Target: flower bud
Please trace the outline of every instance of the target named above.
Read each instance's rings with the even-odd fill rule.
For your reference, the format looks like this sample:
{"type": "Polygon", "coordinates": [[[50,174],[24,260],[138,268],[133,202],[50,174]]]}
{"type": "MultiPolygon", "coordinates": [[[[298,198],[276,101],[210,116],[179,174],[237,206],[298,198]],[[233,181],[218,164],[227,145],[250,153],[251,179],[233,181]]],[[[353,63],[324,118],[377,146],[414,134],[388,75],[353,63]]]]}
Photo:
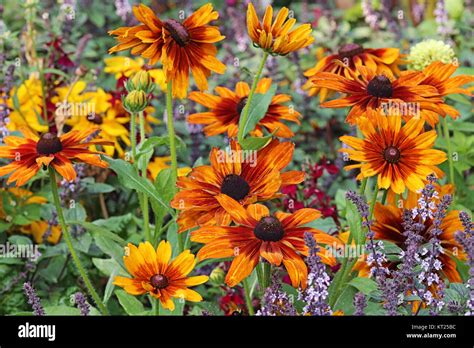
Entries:
{"type": "Polygon", "coordinates": [[[147,96],[145,92],[141,90],[132,90],[124,99],[122,96],[122,102],[125,109],[130,113],[135,113],[143,111],[147,106],[148,105],[147,96]]]}
{"type": "Polygon", "coordinates": [[[224,272],[221,268],[217,267],[214,269],[213,269],[209,277],[210,282],[216,285],[221,285],[224,281],[225,277],[225,273],[224,272]]]}
{"type": "Polygon", "coordinates": [[[151,93],[154,87],[154,84],[149,72],[148,72],[144,70],[140,70],[129,79],[126,84],[126,89],[130,92],[134,90],[141,90],[145,92],[147,94],[151,93]]]}

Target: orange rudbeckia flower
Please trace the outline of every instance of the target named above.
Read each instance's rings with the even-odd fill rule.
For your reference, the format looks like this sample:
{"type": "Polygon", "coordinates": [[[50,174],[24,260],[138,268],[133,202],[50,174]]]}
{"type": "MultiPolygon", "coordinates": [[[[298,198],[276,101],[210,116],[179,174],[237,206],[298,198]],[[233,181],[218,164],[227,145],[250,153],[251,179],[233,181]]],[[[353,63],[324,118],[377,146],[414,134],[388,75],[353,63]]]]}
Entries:
{"type": "MultiPolygon", "coordinates": [[[[395,79],[383,74],[377,74],[375,70],[362,66],[357,66],[357,73],[352,73],[350,69],[346,69],[351,76],[347,78],[335,73],[323,72],[316,73],[311,79],[315,87],[325,88],[347,94],[345,97],[325,102],[319,106],[327,108],[335,108],[352,107],[345,120],[353,126],[359,117],[366,116],[372,120],[381,115],[411,117],[426,119],[425,110],[433,111],[441,114],[445,113],[437,104],[442,103],[442,99],[435,87],[420,84],[425,77],[421,72],[411,72],[395,79]]],[[[342,62],[338,63],[343,66],[342,62]]]]}
{"type": "Polygon", "coordinates": [[[375,125],[366,119],[361,119],[358,125],[363,134],[364,139],[348,136],[343,136],[339,139],[353,149],[343,148],[338,151],[348,153],[350,159],[362,163],[345,166],[346,170],[358,168],[362,171],[356,178],[360,180],[365,177],[377,176],[377,183],[379,188],[390,189],[397,194],[403,193],[406,187],[411,191],[417,191],[423,188],[426,177],[430,174],[435,173],[439,176],[443,173],[435,166],[447,160],[445,152],[432,148],[438,133],[434,131],[423,132],[424,121],[411,118],[402,128],[400,116],[390,116],[388,117],[379,117],[375,125]]]}
{"type": "MultiPolygon", "coordinates": [[[[235,88],[235,92],[225,87],[216,87],[216,91],[219,96],[198,92],[191,92],[188,98],[210,109],[210,111],[206,112],[193,114],[188,117],[188,122],[192,124],[205,124],[204,131],[207,136],[217,135],[226,132],[230,138],[236,137],[238,132],[238,127],[241,113],[246,104],[250,89],[248,84],[244,82],[238,82],[235,88]]],[[[280,121],[287,120],[300,124],[299,119],[301,115],[293,109],[282,104],[291,100],[291,96],[284,94],[279,94],[274,96],[264,117],[258,122],[252,135],[257,136],[263,136],[262,128],[265,128],[271,133],[277,129],[275,135],[279,137],[289,138],[295,134],[284,124],[280,121]]],[[[260,80],[257,86],[256,93],[265,94],[269,89],[273,80],[269,78],[265,78],[260,80]]]]}
{"type": "Polygon", "coordinates": [[[0,168],[0,176],[12,173],[6,183],[16,182],[16,186],[20,186],[24,184],[36,174],[44,164],[47,168],[50,164],[65,180],[71,181],[76,178],[76,172],[71,162],[82,162],[104,168],[109,165],[100,159],[99,152],[94,152],[89,150],[89,146],[94,145],[111,145],[111,142],[102,140],[86,140],[99,129],[90,127],[89,129],[80,131],[71,131],[59,137],[51,133],[46,133],[39,137],[27,129],[23,129],[22,132],[25,138],[14,136],[8,136],[4,138],[5,146],[0,147],[0,158],[5,158],[12,159],[12,162],[0,168]]]}
{"type": "Polygon", "coordinates": [[[308,46],[315,40],[311,35],[312,30],[310,24],[304,24],[291,31],[297,20],[293,18],[288,18],[289,11],[286,7],[282,7],[273,22],[273,9],[271,5],[267,6],[262,22],[259,21],[253,4],[249,2],[247,13],[247,27],[249,35],[254,44],[266,51],[273,54],[284,55],[308,46]]]}
{"type": "MultiPolygon", "coordinates": [[[[237,226],[205,226],[191,233],[191,240],[197,242],[205,244],[198,253],[198,258],[202,260],[213,258],[221,258],[234,257],[234,258],[224,281],[232,288],[252,273],[261,257],[277,267],[283,264],[287,270],[293,286],[305,288],[307,284],[307,267],[301,256],[308,256],[308,249],[304,241],[304,232],[313,233],[318,243],[330,245],[334,243],[342,245],[338,239],[316,229],[303,226],[320,217],[321,213],[317,210],[308,208],[301,209],[291,214],[278,212],[274,215],[270,215],[268,208],[260,204],[253,204],[245,208],[227,195],[222,194],[215,197],[232,217],[237,226]]],[[[336,261],[333,256],[322,251],[318,254],[326,264],[335,265],[336,261]]]]}
{"type": "Polygon", "coordinates": [[[208,86],[207,79],[212,71],[220,74],[224,73],[226,67],[216,57],[217,50],[214,44],[224,39],[217,27],[208,25],[209,22],[216,20],[219,16],[218,12],[213,10],[213,6],[209,3],[203,6],[182,22],[172,19],[160,20],[149,7],[142,4],[133,7],[133,13],[141,24],[133,27],[122,27],[108,32],[117,37],[119,44],[110,49],[109,53],[130,49],[133,55],[139,55],[149,59],[151,65],[155,64],[161,59],[163,65],[166,81],[173,81],[173,95],[183,99],[186,95],[189,82],[189,70],[191,70],[199,90],[206,90],[208,86]]]}
{"type": "Polygon", "coordinates": [[[333,73],[350,79],[352,78],[349,69],[353,74],[358,74],[357,67],[361,66],[365,66],[373,70],[378,75],[384,75],[393,78],[400,75],[399,65],[403,63],[399,48],[378,48],[380,49],[365,48],[360,45],[353,43],[349,43],[340,47],[337,53],[329,55],[319,60],[314,67],[304,72],[304,75],[310,78],[302,88],[308,90],[311,97],[319,94],[321,104],[326,98],[330,94],[330,90],[325,87],[315,87],[311,81],[311,77],[320,72],[324,72],[333,73]],[[337,62],[342,60],[343,66],[337,62]]]}
{"type": "Polygon", "coordinates": [[[268,200],[280,196],[279,190],[285,186],[302,182],[305,175],[302,171],[281,172],[291,161],[294,149],[294,144],[289,142],[280,142],[276,139],[259,151],[242,152],[240,145],[236,141],[231,141],[230,147],[225,150],[213,148],[210,154],[211,165],[195,167],[187,177],[178,177],[177,185],[181,190],[175,196],[171,202],[172,207],[181,211],[178,219],[179,233],[194,227],[204,225],[230,225],[232,216],[224,209],[216,198],[221,193],[225,194],[245,206],[260,201],[268,200]]]}
{"type": "Polygon", "coordinates": [[[188,276],[195,266],[196,262],[195,256],[187,249],[177,256],[174,260],[170,262],[172,254],[171,244],[166,241],[161,241],[156,250],[153,247],[149,241],[144,243],[140,243],[138,247],[132,244],[128,243],[128,255],[124,256],[124,263],[132,278],[119,276],[115,277],[113,284],[121,287],[128,293],[134,295],[139,295],[148,293],[155,298],[159,299],[164,308],[173,311],[175,307],[172,298],[178,298],[194,302],[198,302],[202,301],[201,295],[187,287],[203,284],[208,280],[208,276],[203,275],[190,277],[188,276]]]}
{"type": "MultiPolygon", "coordinates": [[[[451,77],[458,67],[458,65],[448,63],[448,65],[438,61],[432,63],[422,71],[422,72],[425,77],[420,83],[420,85],[429,85],[436,88],[440,96],[446,96],[450,94],[464,94],[472,98],[472,93],[467,89],[459,88],[462,86],[474,81],[474,76],[464,75],[459,75],[451,77]]],[[[441,101],[442,102],[437,102],[438,107],[443,110],[442,116],[450,115],[452,118],[456,119],[460,114],[457,109],[441,101]]],[[[438,113],[426,109],[425,117],[428,123],[432,126],[438,123],[439,119],[438,113]]]]}

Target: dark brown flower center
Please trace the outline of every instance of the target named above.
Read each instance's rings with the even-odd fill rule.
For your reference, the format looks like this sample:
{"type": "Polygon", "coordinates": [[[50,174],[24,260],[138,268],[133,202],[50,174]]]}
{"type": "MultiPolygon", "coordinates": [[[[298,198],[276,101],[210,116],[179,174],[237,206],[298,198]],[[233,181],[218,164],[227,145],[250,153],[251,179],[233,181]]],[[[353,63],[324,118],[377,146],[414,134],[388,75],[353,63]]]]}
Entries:
{"type": "Polygon", "coordinates": [[[99,125],[103,123],[103,119],[102,116],[96,113],[92,113],[87,116],[88,120],[93,123],[99,125]]]}
{"type": "Polygon", "coordinates": [[[350,43],[341,47],[338,52],[340,58],[350,58],[359,54],[363,52],[363,47],[360,45],[354,43],[350,43]]]}
{"type": "Polygon", "coordinates": [[[166,288],[169,284],[168,278],[165,276],[161,274],[155,274],[150,278],[150,282],[153,287],[157,289],[161,289],[166,288]]]}
{"type": "Polygon", "coordinates": [[[390,163],[397,163],[399,160],[401,155],[399,149],[393,146],[389,146],[384,150],[383,155],[385,160],[390,163]]]}
{"type": "Polygon", "coordinates": [[[240,115],[242,111],[245,107],[248,99],[249,98],[245,97],[241,99],[238,103],[236,107],[236,110],[239,115],[240,115]]]}
{"type": "Polygon", "coordinates": [[[166,29],[170,32],[170,34],[175,41],[182,47],[186,46],[186,45],[190,40],[190,36],[186,28],[179,22],[173,19],[168,19],[164,21],[163,20],[163,24],[166,29]]]}
{"type": "Polygon", "coordinates": [[[48,132],[48,133],[43,134],[39,140],[38,141],[36,147],[37,153],[41,155],[47,155],[54,154],[60,152],[63,148],[60,139],[54,134],[48,132]]]}
{"type": "Polygon", "coordinates": [[[367,88],[367,92],[371,95],[375,97],[382,98],[391,98],[393,93],[393,90],[391,82],[386,76],[382,75],[377,75],[369,82],[367,88]]]}
{"type": "Polygon", "coordinates": [[[234,174],[228,174],[224,179],[221,186],[221,193],[225,194],[238,201],[246,197],[250,190],[249,184],[241,176],[234,174]]]}
{"type": "Polygon", "coordinates": [[[272,216],[268,216],[262,218],[257,224],[254,229],[254,235],[259,239],[265,241],[270,241],[274,242],[278,241],[282,239],[284,235],[284,230],[282,225],[280,221],[276,218],[272,216]]]}

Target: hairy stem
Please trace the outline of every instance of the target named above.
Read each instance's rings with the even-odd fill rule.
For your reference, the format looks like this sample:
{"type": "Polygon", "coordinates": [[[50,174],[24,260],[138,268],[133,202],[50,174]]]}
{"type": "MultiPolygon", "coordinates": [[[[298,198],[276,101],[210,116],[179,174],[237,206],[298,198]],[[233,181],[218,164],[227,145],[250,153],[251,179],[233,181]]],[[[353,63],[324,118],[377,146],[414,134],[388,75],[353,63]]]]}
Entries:
{"type": "Polygon", "coordinates": [[[54,203],[57,211],[57,215],[61,226],[63,236],[73,260],[80,274],[83,279],[88,291],[97,305],[100,311],[104,316],[109,314],[107,309],[97,293],[88,276],[87,273],[80,260],[77,253],[74,248],[71,237],[68,230],[68,227],[65,221],[62,208],[60,202],[55,172],[51,165],[48,167],[52,190],[54,203]]]}
{"type": "Polygon", "coordinates": [[[248,278],[245,278],[242,282],[244,287],[245,299],[248,310],[249,315],[253,316],[255,314],[254,311],[250,294],[250,288],[248,282],[248,278]]]}
{"type": "Polygon", "coordinates": [[[173,180],[176,181],[177,175],[177,157],[175,136],[174,123],[173,111],[172,90],[172,81],[170,80],[167,85],[166,103],[167,117],[167,124],[169,139],[170,149],[171,163],[171,167],[173,175],[173,180]]]}
{"type": "MultiPolygon", "coordinates": [[[[249,114],[251,102],[255,93],[261,75],[267,59],[269,54],[268,52],[264,52],[264,54],[261,61],[256,74],[254,78],[250,92],[248,96],[248,98],[243,110],[242,123],[244,125],[247,121],[249,114]]],[[[238,134],[238,138],[239,140],[243,139],[244,134],[243,133],[244,130],[243,127],[239,127],[238,134]]]]}
{"type": "Polygon", "coordinates": [[[448,158],[449,168],[449,175],[450,183],[454,185],[454,168],[452,148],[451,142],[450,138],[449,127],[447,120],[447,117],[442,117],[443,121],[444,134],[446,143],[447,145],[448,158]]]}

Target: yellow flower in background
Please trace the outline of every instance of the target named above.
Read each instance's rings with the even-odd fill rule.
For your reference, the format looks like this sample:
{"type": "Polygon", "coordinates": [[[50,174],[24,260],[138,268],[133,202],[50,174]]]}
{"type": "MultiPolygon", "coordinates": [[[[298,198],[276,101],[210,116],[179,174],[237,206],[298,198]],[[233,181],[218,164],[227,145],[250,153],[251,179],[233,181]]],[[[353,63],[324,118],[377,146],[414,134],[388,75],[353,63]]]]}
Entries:
{"type": "Polygon", "coordinates": [[[273,22],[273,9],[271,5],[267,6],[262,22],[259,19],[252,3],[249,3],[247,13],[247,29],[250,37],[254,44],[266,51],[273,54],[284,55],[308,46],[315,40],[311,35],[312,30],[310,24],[304,24],[295,29],[291,30],[296,23],[296,19],[289,17],[289,11],[287,7],[282,7],[273,22]]]}
{"type": "Polygon", "coordinates": [[[196,264],[195,256],[189,250],[185,250],[173,260],[171,260],[172,252],[171,243],[166,241],[161,241],[159,245],[156,249],[148,241],[137,246],[128,243],[128,252],[124,258],[124,264],[132,278],[116,276],[113,284],[121,287],[128,293],[134,295],[139,295],[147,293],[160,301],[163,308],[173,311],[175,307],[172,297],[193,302],[198,302],[202,301],[201,295],[188,287],[199,285],[207,282],[208,276],[202,275],[188,277],[189,273],[192,271],[196,264]]]}
{"type": "Polygon", "coordinates": [[[37,244],[42,244],[44,241],[44,236],[48,232],[47,241],[52,244],[57,244],[61,237],[61,230],[60,226],[56,225],[50,226],[48,222],[41,220],[39,221],[35,221],[28,225],[20,227],[20,231],[24,234],[31,235],[37,244]]]}
{"type": "Polygon", "coordinates": [[[167,87],[166,80],[166,78],[163,70],[161,69],[150,69],[152,70],[148,70],[148,72],[152,78],[155,83],[160,87],[161,91],[165,91],[167,87]]]}
{"type": "Polygon", "coordinates": [[[10,94],[10,97],[7,102],[8,107],[12,110],[9,116],[10,120],[7,126],[9,131],[15,131],[26,126],[37,132],[45,132],[49,129],[42,118],[42,109],[43,105],[41,83],[39,79],[33,74],[18,87],[13,88],[10,94]]]}
{"type": "MultiPolygon", "coordinates": [[[[159,173],[159,172],[163,170],[163,169],[170,168],[171,157],[169,156],[166,156],[162,157],[156,157],[151,161],[150,162],[148,166],[148,170],[150,177],[154,180],[155,180],[159,173]]],[[[178,176],[186,176],[192,169],[189,167],[185,167],[181,168],[178,168],[178,176]]]]}
{"type": "MultiPolygon", "coordinates": [[[[121,56],[115,57],[109,57],[104,59],[106,66],[103,71],[110,74],[115,74],[115,77],[117,80],[124,76],[127,78],[141,70],[144,66],[144,60],[141,58],[132,59],[132,58],[121,56]]],[[[161,69],[151,69],[147,71],[150,75],[155,83],[159,86],[162,91],[166,91],[166,83],[164,71],[161,69]]]]}
{"type": "Polygon", "coordinates": [[[52,97],[51,101],[55,106],[55,111],[54,120],[56,125],[57,131],[59,135],[63,134],[64,129],[64,125],[68,122],[73,124],[79,122],[80,118],[88,117],[90,115],[96,113],[96,107],[100,107],[100,103],[94,102],[95,95],[90,92],[86,92],[87,84],[85,81],[79,80],[73,84],[59,87],[55,89],[56,96],[52,97]]]}
{"type": "Polygon", "coordinates": [[[114,57],[109,57],[104,59],[106,66],[104,69],[104,73],[115,74],[115,79],[119,79],[123,76],[128,77],[142,69],[145,61],[141,58],[132,59],[132,58],[121,56],[116,56],[114,57]]]}
{"type": "MultiPolygon", "coordinates": [[[[117,152],[119,157],[123,157],[125,152],[124,148],[130,146],[129,131],[127,125],[130,120],[128,114],[124,113],[120,115],[117,113],[117,109],[111,107],[104,113],[91,115],[87,117],[80,118],[78,123],[73,126],[71,130],[84,130],[93,127],[100,127],[100,138],[113,142],[113,146],[103,145],[104,152],[111,157],[117,152]]],[[[90,151],[98,151],[95,145],[91,145],[90,151]]]]}
{"type": "MultiPolygon", "coordinates": [[[[45,197],[34,195],[32,191],[17,187],[12,187],[10,188],[2,189],[2,192],[8,194],[0,199],[0,219],[9,222],[8,215],[4,208],[3,204],[7,203],[9,207],[16,206],[14,207],[24,208],[30,205],[36,204],[40,205],[48,202],[45,197]]],[[[45,234],[48,233],[47,239],[48,243],[57,244],[61,237],[61,231],[60,226],[56,225],[49,226],[49,223],[43,220],[38,220],[25,225],[20,226],[11,230],[18,231],[24,234],[31,235],[37,244],[42,244],[44,241],[45,234]]]]}

